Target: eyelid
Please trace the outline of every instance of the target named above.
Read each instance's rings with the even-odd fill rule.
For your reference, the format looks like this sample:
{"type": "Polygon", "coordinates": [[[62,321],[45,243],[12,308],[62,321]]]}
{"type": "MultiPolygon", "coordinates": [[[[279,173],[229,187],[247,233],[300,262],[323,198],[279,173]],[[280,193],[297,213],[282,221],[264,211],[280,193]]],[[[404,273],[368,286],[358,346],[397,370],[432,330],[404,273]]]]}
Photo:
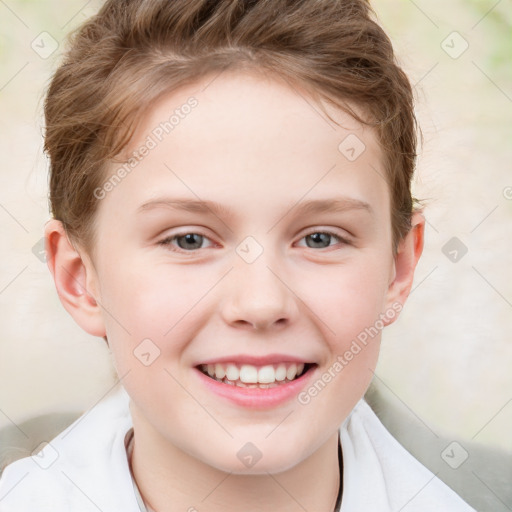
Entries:
{"type": "MultiPolygon", "coordinates": [[[[212,240],[209,236],[199,230],[189,228],[178,232],[169,234],[156,243],[165,247],[171,247],[170,251],[179,253],[192,255],[200,250],[200,249],[189,250],[189,251],[172,246],[171,242],[180,237],[182,237],[188,234],[194,234],[199,235],[205,239],[209,240],[212,244],[210,247],[218,244],[212,240]]],[[[340,243],[349,245],[352,243],[351,239],[338,233],[332,229],[315,226],[317,227],[312,227],[303,234],[299,239],[299,241],[312,234],[319,233],[327,234],[339,240],[340,243]]],[[[312,249],[317,251],[322,249],[312,249]]],[[[328,249],[330,246],[323,249],[328,249]]],[[[207,247],[203,249],[209,248],[207,247]]]]}
{"type": "Polygon", "coordinates": [[[172,233],[159,240],[156,244],[166,247],[173,247],[167,250],[174,252],[188,254],[192,255],[201,249],[196,249],[188,251],[172,245],[172,241],[180,237],[183,237],[188,234],[193,234],[200,235],[204,239],[210,240],[212,246],[218,245],[210,237],[200,230],[196,229],[189,229],[191,228],[177,232],[172,233]]]}
{"type": "Polygon", "coordinates": [[[339,233],[332,229],[328,228],[324,228],[317,226],[312,228],[303,234],[299,240],[301,240],[307,236],[316,233],[321,233],[330,235],[338,239],[341,243],[346,244],[352,244],[351,236],[345,236],[339,233]]]}

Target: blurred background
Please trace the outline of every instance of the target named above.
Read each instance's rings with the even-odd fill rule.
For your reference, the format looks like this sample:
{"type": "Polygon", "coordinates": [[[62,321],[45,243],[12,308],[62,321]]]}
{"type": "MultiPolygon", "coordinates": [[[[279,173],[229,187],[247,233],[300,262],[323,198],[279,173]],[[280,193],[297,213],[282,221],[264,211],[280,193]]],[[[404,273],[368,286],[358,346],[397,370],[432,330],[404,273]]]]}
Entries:
{"type": "MultiPolygon", "coordinates": [[[[394,42],[399,59],[415,85],[418,114],[424,137],[414,188],[415,196],[425,200],[427,224],[425,253],[418,267],[414,287],[399,322],[384,331],[382,352],[375,379],[434,430],[503,450],[512,451],[512,72],[512,5],[510,0],[375,0],[373,4],[380,21],[394,42]]],[[[105,342],[82,332],[60,304],[42,252],[43,225],[49,218],[47,199],[47,162],[42,150],[42,104],[45,87],[60,58],[64,36],[99,8],[97,0],[0,0],[0,113],[2,166],[0,172],[0,232],[3,249],[0,253],[0,428],[51,411],[81,411],[93,405],[111,389],[116,380],[105,342]]]]}

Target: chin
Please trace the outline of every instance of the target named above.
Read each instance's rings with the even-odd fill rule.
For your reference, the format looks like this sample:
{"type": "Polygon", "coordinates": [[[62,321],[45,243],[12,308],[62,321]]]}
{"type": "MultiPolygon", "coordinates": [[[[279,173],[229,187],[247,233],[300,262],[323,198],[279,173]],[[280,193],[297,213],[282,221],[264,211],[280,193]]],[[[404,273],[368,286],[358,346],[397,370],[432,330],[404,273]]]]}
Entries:
{"type": "MultiPolygon", "coordinates": [[[[247,442],[236,448],[235,457],[223,457],[219,458],[215,457],[206,459],[202,459],[203,462],[221,471],[238,475],[264,475],[269,473],[276,474],[289,470],[301,462],[296,449],[290,447],[284,450],[278,450],[277,447],[267,446],[266,448],[260,449],[254,444],[247,442]]],[[[232,449],[228,450],[232,453],[232,449]]]]}

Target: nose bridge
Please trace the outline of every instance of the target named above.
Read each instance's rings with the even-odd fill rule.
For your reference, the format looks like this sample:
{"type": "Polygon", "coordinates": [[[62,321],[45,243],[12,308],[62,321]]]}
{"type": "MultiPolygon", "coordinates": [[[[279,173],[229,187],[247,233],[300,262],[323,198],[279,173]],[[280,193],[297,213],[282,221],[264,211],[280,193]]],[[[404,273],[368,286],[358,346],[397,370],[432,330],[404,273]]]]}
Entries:
{"type": "Polygon", "coordinates": [[[277,252],[263,246],[252,237],[247,237],[237,248],[234,257],[234,267],[230,277],[230,288],[223,309],[223,315],[227,323],[248,326],[259,329],[290,323],[298,313],[294,295],[286,284],[286,278],[280,274],[284,274],[277,252]]]}

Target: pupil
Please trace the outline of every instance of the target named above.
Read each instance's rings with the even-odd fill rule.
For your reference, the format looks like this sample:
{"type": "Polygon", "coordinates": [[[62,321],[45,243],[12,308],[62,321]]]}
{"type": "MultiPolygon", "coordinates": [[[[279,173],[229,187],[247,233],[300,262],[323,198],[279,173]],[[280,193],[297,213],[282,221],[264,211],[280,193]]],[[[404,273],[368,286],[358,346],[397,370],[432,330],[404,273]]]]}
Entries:
{"type": "Polygon", "coordinates": [[[190,233],[178,238],[178,245],[183,249],[198,248],[201,246],[201,242],[202,236],[194,233],[190,233]],[[183,248],[181,243],[180,242],[181,240],[185,240],[185,243],[194,245],[194,247],[190,247],[190,245],[184,247],[183,248]],[[199,238],[199,242],[194,242],[194,237],[198,237],[199,238]]]}
{"type": "MultiPolygon", "coordinates": [[[[313,242],[313,244],[322,244],[322,242],[324,242],[328,245],[329,245],[330,235],[326,233],[316,233],[309,235],[309,237],[313,242]]],[[[315,248],[318,245],[314,245],[315,248]]]]}

